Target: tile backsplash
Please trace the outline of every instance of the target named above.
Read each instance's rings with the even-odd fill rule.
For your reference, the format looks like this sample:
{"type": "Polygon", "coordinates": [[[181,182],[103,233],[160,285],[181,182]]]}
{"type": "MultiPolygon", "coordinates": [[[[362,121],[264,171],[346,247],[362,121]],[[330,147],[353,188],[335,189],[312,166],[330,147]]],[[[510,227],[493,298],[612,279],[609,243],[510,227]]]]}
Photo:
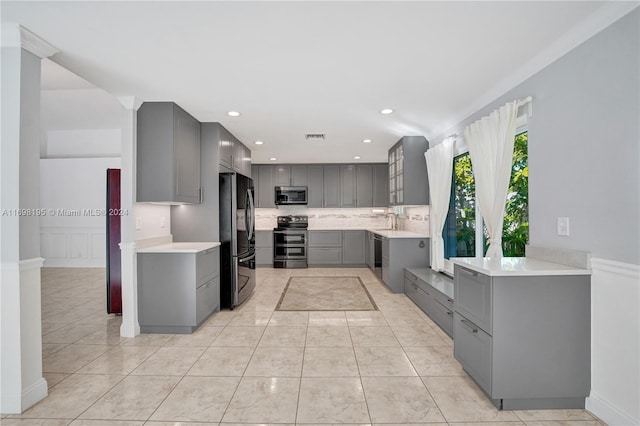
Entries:
{"type": "MultiPolygon", "coordinates": [[[[358,229],[389,228],[391,225],[390,218],[386,216],[388,212],[393,212],[394,209],[380,208],[307,208],[303,206],[282,206],[278,208],[270,209],[260,208],[256,209],[256,229],[263,230],[272,229],[277,226],[277,216],[290,215],[307,215],[309,219],[309,229],[358,229]]],[[[429,214],[428,206],[416,206],[414,207],[394,208],[399,212],[398,217],[399,229],[422,233],[429,233],[428,213],[429,214]],[[403,214],[400,210],[404,210],[403,214]]]]}

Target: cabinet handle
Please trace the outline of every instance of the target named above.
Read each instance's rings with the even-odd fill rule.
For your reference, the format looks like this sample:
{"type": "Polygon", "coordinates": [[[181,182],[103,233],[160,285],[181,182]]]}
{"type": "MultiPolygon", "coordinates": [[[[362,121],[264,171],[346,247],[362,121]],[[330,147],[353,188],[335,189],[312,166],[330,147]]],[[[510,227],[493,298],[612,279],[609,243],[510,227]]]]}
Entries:
{"type": "Polygon", "coordinates": [[[462,318],[461,323],[466,328],[473,333],[478,333],[478,328],[476,328],[474,324],[462,318]]]}
{"type": "Polygon", "coordinates": [[[451,299],[447,298],[447,300],[449,303],[453,303],[454,301],[451,299]]]}
{"type": "Polygon", "coordinates": [[[453,316],[453,313],[451,311],[447,311],[447,315],[449,316],[453,316]]]}
{"type": "Polygon", "coordinates": [[[414,289],[417,290],[418,289],[417,285],[412,283],[413,284],[411,284],[414,289]]]}

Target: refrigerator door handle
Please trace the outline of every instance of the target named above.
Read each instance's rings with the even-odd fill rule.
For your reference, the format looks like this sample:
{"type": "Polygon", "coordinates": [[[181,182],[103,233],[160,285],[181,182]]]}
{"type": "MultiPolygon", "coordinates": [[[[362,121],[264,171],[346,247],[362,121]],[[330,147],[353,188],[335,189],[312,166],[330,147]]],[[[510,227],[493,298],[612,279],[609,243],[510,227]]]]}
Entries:
{"type": "Polygon", "coordinates": [[[249,222],[247,228],[249,242],[253,238],[254,230],[254,222],[255,220],[254,215],[255,215],[254,206],[253,195],[250,187],[247,190],[247,195],[248,207],[245,219],[249,219],[249,222]]]}

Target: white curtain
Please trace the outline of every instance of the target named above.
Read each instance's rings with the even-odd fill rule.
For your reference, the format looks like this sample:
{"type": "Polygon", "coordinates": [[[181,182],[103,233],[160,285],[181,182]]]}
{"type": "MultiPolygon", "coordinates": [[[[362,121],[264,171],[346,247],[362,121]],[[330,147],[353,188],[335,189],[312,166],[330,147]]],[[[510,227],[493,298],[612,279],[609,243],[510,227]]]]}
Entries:
{"type": "Polygon", "coordinates": [[[430,201],[430,224],[431,246],[431,268],[435,270],[439,271],[444,269],[444,242],[442,236],[443,227],[445,222],[449,207],[451,187],[454,143],[454,139],[449,138],[425,153],[429,183],[430,201]]]}
{"type": "Polygon", "coordinates": [[[476,196],[489,236],[489,246],[486,257],[501,258],[503,254],[501,245],[502,241],[502,229],[511,170],[518,108],[525,101],[513,101],[466,127],[464,133],[468,146],[475,180],[476,196]]]}

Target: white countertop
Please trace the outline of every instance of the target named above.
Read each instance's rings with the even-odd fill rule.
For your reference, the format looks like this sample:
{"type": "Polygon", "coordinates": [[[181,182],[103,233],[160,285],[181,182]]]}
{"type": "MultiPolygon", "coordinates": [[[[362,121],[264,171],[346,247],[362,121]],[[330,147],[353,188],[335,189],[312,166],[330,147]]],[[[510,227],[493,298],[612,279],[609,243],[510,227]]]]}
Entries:
{"type": "Polygon", "coordinates": [[[415,239],[431,238],[426,234],[418,233],[414,232],[401,230],[379,229],[366,229],[369,231],[387,238],[417,238],[415,239]]]}
{"type": "MultiPolygon", "coordinates": [[[[369,228],[355,227],[334,227],[330,228],[314,227],[310,227],[306,229],[309,231],[355,231],[359,230],[363,231],[367,231],[383,236],[387,238],[417,238],[415,239],[430,238],[427,234],[416,233],[411,231],[397,230],[369,228]]],[[[272,231],[274,228],[265,229],[267,228],[256,228],[256,231],[272,231]]]]}
{"type": "Polygon", "coordinates": [[[221,242],[173,242],[175,243],[164,244],[137,250],[137,253],[196,253],[220,246],[221,242]]]}
{"type": "Polygon", "coordinates": [[[459,265],[480,273],[491,276],[518,276],[573,275],[591,275],[591,270],[578,268],[566,265],[539,260],[534,258],[518,257],[506,257],[501,259],[489,258],[452,258],[451,261],[459,265]]]}

